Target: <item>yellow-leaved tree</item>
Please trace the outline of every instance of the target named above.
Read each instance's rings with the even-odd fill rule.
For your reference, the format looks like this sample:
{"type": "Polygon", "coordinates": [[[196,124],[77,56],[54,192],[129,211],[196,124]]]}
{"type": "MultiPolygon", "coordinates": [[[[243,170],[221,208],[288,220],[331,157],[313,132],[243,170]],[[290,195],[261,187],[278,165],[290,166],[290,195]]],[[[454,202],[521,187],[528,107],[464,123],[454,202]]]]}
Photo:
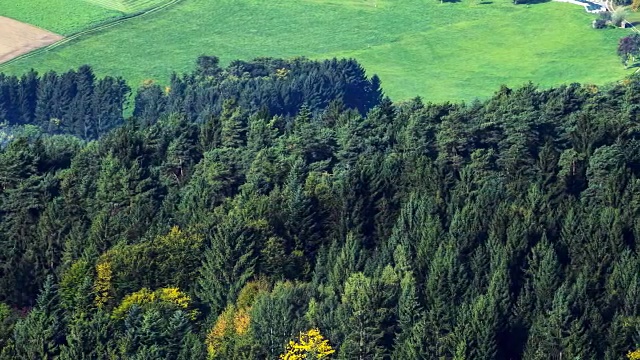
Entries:
{"type": "Polygon", "coordinates": [[[280,355],[280,360],[294,360],[327,359],[336,351],[330,345],[328,340],[324,338],[318,328],[313,328],[304,333],[301,333],[297,341],[290,341],[284,354],[280,355]]]}
{"type": "Polygon", "coordinates": [[[627,354],[627,358],[630,360],[640,360],[640,349],[638,349],[632,352],[631,351],[627,354]]]}
{"type": "Polygon", "coordinates": [[[106,305],[113,296],[112,273],[111,262],[106,261],[96,264],[96,278],[94,286],[95,291],[96,295],[95,298],[95,302],[96,306],[100,308],[106,305]]]}
{"type": "Polygon", "coordinates": [[[119,244],[111,248],[102,254],[97,261],[96,269],[97,277],[94,286],[96,290],[96,304],[102,306],[106,304],[108,308],[122,300],[129,293],[130,289],[140,289],[177,288],[186,289],[197,275],[203,244],[203,237],[190,231],[183,231],[174,225],[167,234],[158,236],[152,241],[144,241],[134,244],[119,244]]]}
{"type": "Polygon", "coordinates": [[[207,347],[208,357],[211,360],[228,358],[230,354],[240,355],[240,357],[248,358],[251,341],[251,334],[249,334],[251,321],[250,312],[253,304],[257,297],[269,290],[269,285],[267,281],[263,279],[257,279],[246,284],[239,294],[235,304],[228,305],[225,309],[218,317],[212,328],[207,335],[205,342],[207,347]]]}
{"type": "Polygon", "coordinates": [[[158,303],[170,304],[179,309],[186,311],[192,320],[196,319],[198,315],[198,310],[190,310],[190,306],[191,300],[189,296],[182,292],[177,288],[171,288],[162,288],[152,292],[147,287],[126,296],[125,296],[121,303],[113,311],[113,317],[117,319],[123,319],[129,310],[134,305],[144,307],[158,303]]]}
{"type": "Polygon", "coordinates": [[[208,359],[224,359],[228,358],[230,353],[240,355],[244,352],[243,346],[248,338],[248,332],[251,319],[247,308],[243,308],[237,309],[234,305],[230,304],[217,319],[213,327],[207,335],[205,342],[208,354],[208,359]]]}
{"type": "Polygon", "coordinates": [[[234,308],[229,305],[217,319],[213,327],[208,333],[205,341],[209,359],[215,359],[223,352],[222,348],[225,344],[228,337],[232,335],[232,330],[233,328],[232,323],[234,315],[234,308]]]}

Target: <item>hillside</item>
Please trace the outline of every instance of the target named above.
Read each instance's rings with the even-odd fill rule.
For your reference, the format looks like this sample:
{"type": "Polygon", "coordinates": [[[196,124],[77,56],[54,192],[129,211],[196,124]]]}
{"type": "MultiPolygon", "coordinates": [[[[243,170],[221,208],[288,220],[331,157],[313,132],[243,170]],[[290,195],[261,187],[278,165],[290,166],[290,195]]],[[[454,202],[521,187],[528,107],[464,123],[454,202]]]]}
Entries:
{"type": "Polygon", "coordinates": [[[122,96],[129,88],[117,77],[95,78],[88,66],[63,74],[0,79],[1,109],[17,119],[14,137],[0,152],[0,359],[294,359],[298,358],[345,359],[620,359],[640,346],[639,248],[640,160],[640,77],[597,88],[577,84],[542,90],[533,85],[497,88],[494,97],[469,105],[458,103],[393,102],[383,96],[375,77],[367,78],[357,62],[344,60],[322,61],[266,59],[220,67],[214,58],[200,58],[194,72],[170,78],[170,88],[148,83],[137,95],[133,118],[122,121],[122,96]],[[87,142],[69,133],[93,138],[96,128],[101,138],[87,142]],[[27,88],[36,88],[35,102],[30,103],[27,88]],[[50,111],[61,117],[44,123],[50,111]]]}
{"type": "MultiPolygon", "coordinates": [[[[489,97],[499,85],[519,86],[529,81],[546,87],[574,82],[602,84],[621,79],[627,72],[615,54],[618,39],[626,34],[627,30],[594,30],[589,27],[593,18],[578,6],[551,2],[517,6],[507,0],[487,1],[467,0],[452,2],[409,0],[398,3],[390,1],[355,1],[343,2],[313,0],[268,2],[259,0],[184,0],[161,12],[127,22],[69,43],[54,50],[0,68],[1,71],[19,74],[33,68],[41,72],[52,69],[60,72],[86,64],[92,65],[98,74],[123,76],[136,88],[146,80],[165,81],[173,71],[184,72],[193,69],[193,59],[202,54],[218,56],[224,64],[236,59],[248,60],[258,57],[285,57],[306,56],[311,58],[354,57],[382,79],[387,94],[397,100],[406,100],[418,95],[433,101],[455,101],[489,97]]],[[[35,16],[22,19],[47,28],[48,22],[39,22],[35,16]]],[[[95,9],[95,2],[80,1],[85,6],[94,6],[86,11],[88,17],[95,9]]],[[[33,14],[43,14],[42,8],[33,8],[33,14]]],[[[9,11],[0,6],[0,16],[9,11]]]]}
{"type": "Polygon", "coordinates": [[[58,0],[54,1],[44,0],[15,1],[10,0],[0,0],[0,15],[12,18],[19,21],[28,23],[53,32],[64,35],[70,35],[90,28],[96,25],[115,20],[124,16],[168,2],[170,0],[58,0]]]}

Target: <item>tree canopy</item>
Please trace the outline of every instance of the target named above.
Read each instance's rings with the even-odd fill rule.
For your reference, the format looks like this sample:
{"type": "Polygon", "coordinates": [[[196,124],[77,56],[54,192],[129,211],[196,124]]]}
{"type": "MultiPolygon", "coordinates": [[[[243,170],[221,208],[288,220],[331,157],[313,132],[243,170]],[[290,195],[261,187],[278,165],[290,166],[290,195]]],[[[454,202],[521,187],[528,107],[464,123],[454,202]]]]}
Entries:
{"type": "Polygon", "coordinates": [[[354,60],[325,61],[262,59],[219,67],[217,58],[201,58],[194,73],[173,76],[169,89],[149,83],[137,92],[133,117],[124,119],[121,107],[129,86],[112,77],[97,80],[88,67],[62,74],[0,76],[0,107],[11,125],[40,127],[37,132],[17,132],[0,149],[0,359],[299,359],[515,359],[617,359],[635,354],[640,344],[640,232],[640,106],[639,77],[602,87],[574,84],[543,90],[529,83],[516,89],[502,87],[486,101],[434,104],[418,99],[395,103],[384,97],[376,76],[369,78],[354,60]],[[27,88],[36,88],[36,98],[24,95],[27,88]],[[51,127],[52,116],[60,120],[61,127],[51,127]]]}

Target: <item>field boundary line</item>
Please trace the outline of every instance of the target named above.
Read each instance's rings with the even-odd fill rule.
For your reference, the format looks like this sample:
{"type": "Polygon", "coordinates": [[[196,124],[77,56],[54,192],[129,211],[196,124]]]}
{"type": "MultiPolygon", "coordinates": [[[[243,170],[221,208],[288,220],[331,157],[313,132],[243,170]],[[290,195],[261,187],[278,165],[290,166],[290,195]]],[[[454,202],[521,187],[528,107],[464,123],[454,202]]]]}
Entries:
{"type": "Polygon", "coordinates": [[[151,8],[130,14],[126,14],[122,16],[94,26],[84,30],[77,32],[54,43],[19,56],[0,64],[0,70],[13,63],[43,53],[50,51],[77,39],[89,34],[95,33],[114,27],[130,20],[139,18],[154,14],[165,9],[184,1],[185,0],[171,0],[169,1],[151,8]]]}

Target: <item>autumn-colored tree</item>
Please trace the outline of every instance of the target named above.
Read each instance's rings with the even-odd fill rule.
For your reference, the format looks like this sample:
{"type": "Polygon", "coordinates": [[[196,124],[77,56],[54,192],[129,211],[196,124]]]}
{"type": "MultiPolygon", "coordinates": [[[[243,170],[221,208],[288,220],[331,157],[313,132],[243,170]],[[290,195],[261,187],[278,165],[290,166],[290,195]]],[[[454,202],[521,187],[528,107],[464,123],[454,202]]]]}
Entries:
{"type": "Polygon", "coordinates": [[[250,350],[248,345],[251,341],[249,331],[251,320],[250,310],[255,300],[260,294],[268,291],[269,285],[264,279],[248,282],[240,292],[236,303],[228,306],[218,317],[215,323],[207,335],[205,341],[209,359],[226,359],[234,355],[244,358],[250,358],[249,354],[250,350]]]}
{"type": "MultiPolygon", "coordinates": [[[[323,62],[263,58],[253,61],[235,61],[223,70],[214,58],[202,58],[197,71],[140,88],[131,121],[105,134],[122,120],[120,79],[98,81],[87,68],[63,74],[0,76],[0,128],[0,184],[0,359],[130,359],[215,360],[332,358],[412,360],[425,359],[640,359],[640,243],[640,74],[600,87],[574,84],[542,89],[530,84],[518,89],[502,88],[492,97],[470,103],[431,104],[429,99],[380,103],[379,78],[368,79],[358,63],[334,59],[323,62]],[[335,353],[317,352],[318,343],[333,346],[335,353]],[[309,329],[322,329],[323,340],[315,340],[309,329]],[[194,321],[193,308],[205,313],[194,321]],[[63,133],[95,139],[89,142],[63,133]]],[[[623,60],[640,60],[640,36],[632,36],[621,43],[623,60]]]]}
{"type": "Polygon", "coordinates": [[[300,360],[323,359],[328,359],[335,351],[330,345],[328,340],[323,337],[319,329],[314,328],[300,334],[297,341],[290,341],[285,352],[279,356],[279,360],[300,360]]]}
{"type": "MultiPolygon", "coordinates": [[[[120,304],[120,305],[113,310],[113,317],[117,319],[123,319],[127,314],[130,308],[135,305],[143,308],[148,305],[161,303],[171,305],[184,311],[189,310],[191,303],[191,298],[182,292],[177,288],[162,288],[152,292],[146,288],[142,289],[125,297],[120,304]]],[[[198,314],[197,310],[192,310],[188,312],[191,319],[195,319],[198,314]]]]}
{"type": "Polygon", "coordinates": [[[250,349],[246,346],[249,339],[249,334],[248,334],[251,318],[247,308],[237,308],[233,305],[229,305],[218,317],[214,325],[209,332],[205,340],[209,359],[226,359],[235,355],[244,358],[250,358],[249,353],[250,349]]]}
{"type": "Polygon", "coordinates": [[[233,324],[232,324],[234,308],[233,307],[229,307],[220,314],[214,325],[207,335],[205,342],[207,347],[208,356],[211,360],[217,358],[219,354],[223,353],[222,348],[225,344],[225,338],[231,334],[233,330],[233,324]]]}
{"type": "Polygon", "coordinates": [[[110,262],[105,262],[96,264],[96,279],[94,285],[94,289],[96,294],[95,299],[96,306],[101,307],[105,306],[113,296],[112,271],[110,262]]]}
{"type": "Polygon", "coordinates": [[[96,270],[98,274],[96,282],[96,291],[104,302],[105,293],[112,297],[116,303],[125,296],[142,288],[156,289],[166,287],[176,287],[188,292],[191,281],[196,275],[203,244],[202,236],[182,230],[175,226],[166,234],[157,236],[151,241],[145,241],[130,245],[120,244],[103,253],[98,260],[96,270]],[[106,288],[98,289],[97,286],[108,287],[108,293],[106,288]],[[108,274],[109,281],[105,278],[108,274]]]}

